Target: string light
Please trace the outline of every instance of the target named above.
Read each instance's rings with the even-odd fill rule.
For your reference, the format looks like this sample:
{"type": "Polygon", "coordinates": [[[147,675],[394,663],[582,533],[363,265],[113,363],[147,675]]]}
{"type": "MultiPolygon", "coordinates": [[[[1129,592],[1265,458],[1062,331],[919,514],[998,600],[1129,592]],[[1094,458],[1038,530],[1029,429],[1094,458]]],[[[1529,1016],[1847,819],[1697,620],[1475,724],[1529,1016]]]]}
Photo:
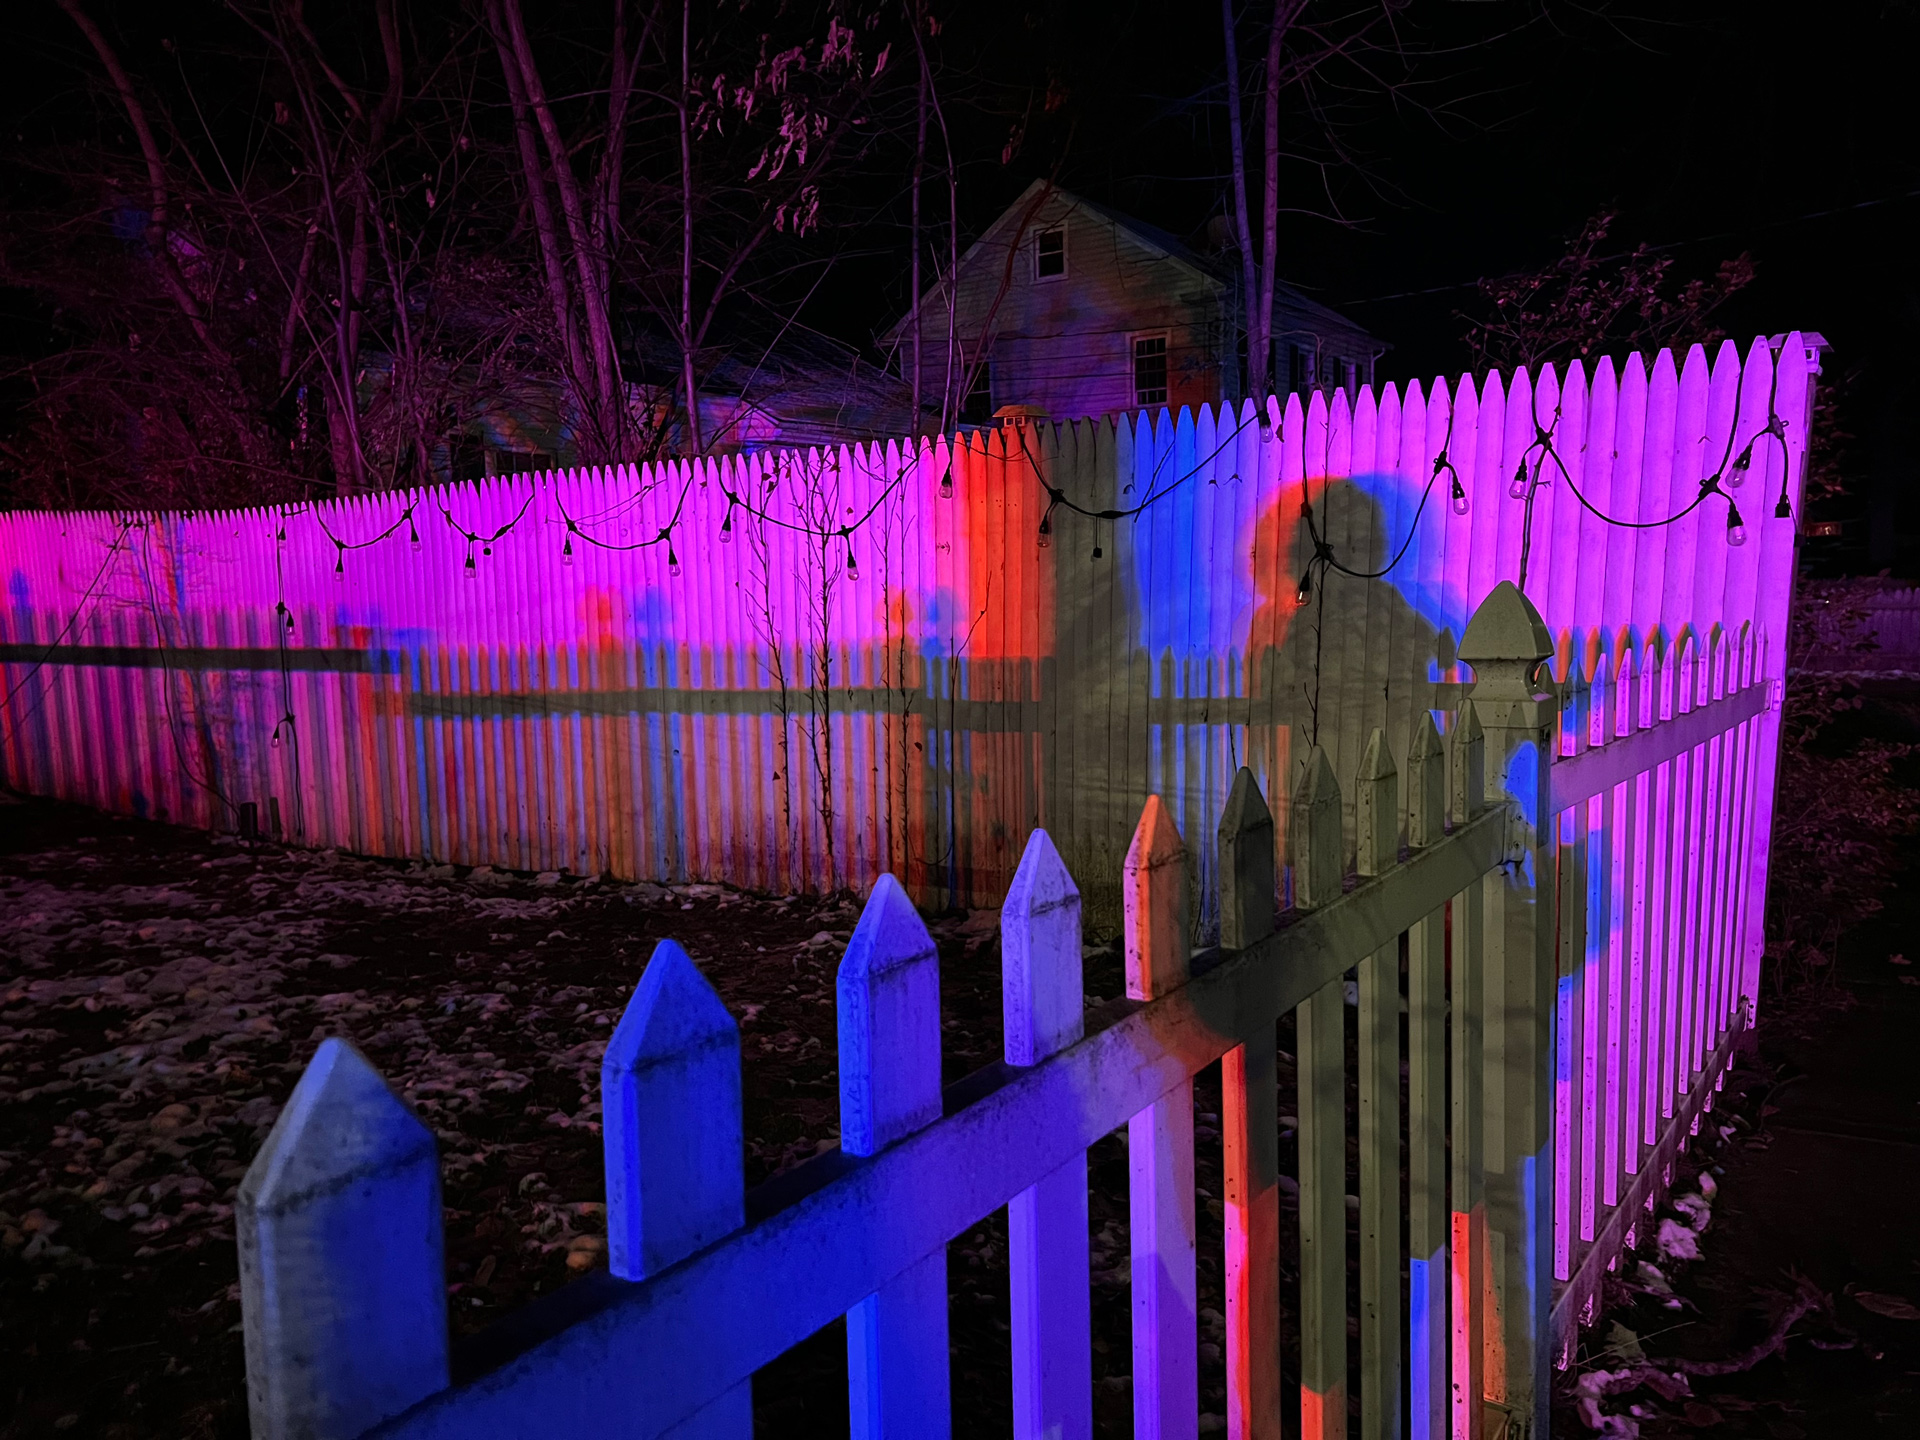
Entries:
{"type": "Polygon", "coordinates": [[[719,531],[719,539],[722,544],[731,543],[733,537],[732,528],[732,516],[736,502],[729,496],[728,508],[719,531]]]}
{"type": "Polygon", "coordinates": [[[562,561],[563,565],[572,566],[574,562],[574,554],[571,535],[569,535],[563,544],[562,561]]]}
{"type": "Polygon", "coordinates": [[[1745,544],[1747,537],[1746,529],[1738,508],[1729,497],[1727,520],[1727,542],[1730,546],[1739,547],[1745,544]]]}
{"type": "Polygon", "coordinates": [[[1516,500],[1526,500],[1530,488],[1527,474],[1526,457],[1523,453],[1516,470],[1508,492],[1510,498],[1516,500]]]}
{"type": "Polygon", "coordinates": [[[1752,459],[1753,442],[1749,441],[1748,445],[1743,448],[1733,463],[1727,477],[1729,485],[1736,488],[1744,483],[1752,459]]]}
{"type": "Polygon", "coordinates": [[[951,499],[953,495],[952,463],[951,459],[941,476],[939,484],[939,497],[945,499],[951,499]]]}
{"type": "Polygon", "coordinates": [[[851,541],[851,533],[843,529],[842,534],[845,544],[845,568],[848,579],[856,582],[859,578],[859,573],[857,561],[851,541]]]}
{"type": "Polygon", "coordinates": [[[344,556],[345,546],[340,540],[335,540],[337,554],[334,578],[337,583],[344,582],[344,556]]]}
{"type": "Polygon", "coordinates": [[[1051,546],[1051,519],[1052,508],[1050,505],[1048,509],[1043,515],[1039,523],[1038,538],[1038,546],[1043,549],[1051,546]]]}
{"type": "Polygon", "coordinates": [[[465,557],[463,574],[466,580],[472,581],[477,579],[477,568],[470,544],[465,557]]]}
{"type": "Polygon", "coordinates": [[[660,537],[667,545],[668,572],[670,577],[677,578],[682,574],[682,568],[679,560],[673,549],[668,532],[663,530],[660,537]]]}
{"type": "Polygon", "coordinates": [[[417,555],[422,551],[422,540],[412,519],[412,506],[407,511],[409,526],[409,545],[412,552],[417,555]]]}

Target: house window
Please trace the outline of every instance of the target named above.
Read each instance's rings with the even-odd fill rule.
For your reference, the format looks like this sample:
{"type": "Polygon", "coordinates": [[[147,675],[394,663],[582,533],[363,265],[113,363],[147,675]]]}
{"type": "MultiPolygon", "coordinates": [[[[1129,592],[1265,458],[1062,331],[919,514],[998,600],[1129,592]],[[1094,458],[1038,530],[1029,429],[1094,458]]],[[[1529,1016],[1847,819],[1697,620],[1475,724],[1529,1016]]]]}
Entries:
{"type": "Polygon", "coordinates": [[[1135,405],[1141,407],[1166,404],[1168,396],[1167,338],[1165,334],[1135,337],[1133,344],[1133,361],[1135,405]]]}
{"type": "Polygon", "coordinates": [[[1066,272],[1066,231],[1064,225],[1040,231],[1035,241],[1035,274],[1038,279],[1064,276],[1066,272]]]}
{"type": "Polygon", "coordinates": [[[982,425],[991,423],[993,411],[990,361],[982,360],[972,378],[970,387],[964,399],[959,416],[960,423],[982,425]]]}
{"type": "Polygon", "coordinates": [[[1304,392],[1310,388],[1311,377],[1310,368],[1311,354],[1298,345],[1289,345],[1289,389],[1294,392],[1304,392]]]}

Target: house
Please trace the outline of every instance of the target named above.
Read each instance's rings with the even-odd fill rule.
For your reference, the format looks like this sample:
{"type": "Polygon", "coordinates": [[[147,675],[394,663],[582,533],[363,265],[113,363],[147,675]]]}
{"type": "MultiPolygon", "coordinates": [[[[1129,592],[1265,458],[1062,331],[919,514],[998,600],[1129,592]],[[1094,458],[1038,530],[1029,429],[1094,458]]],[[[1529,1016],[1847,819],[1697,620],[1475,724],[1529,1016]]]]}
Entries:
{"type": "MultiPolygon", "coordinates": [[[[1168,232],[1038,180],[963,253],[958,266],[958,303],[952,328],[962,424],[986,423],[1005,406],[1014,405],[1062,419],[1142,409],[1236,402],[1245,393],[1243,307],[1237,247],[1216,221],[1214,254],[1202,254],[1168,232]]],[[[1289,391],[1354,387],[1372,381],[1374,362],[1389,347],[1354,323],[1289,286],[1275,285],[1276,373],[1289,391]]],[[[920,297],[923,393],[938,397],[947,379],[949,320],[945,285],[936,285],[920,297]]],[[[913,314],[890,328],[882,342],[898,372],[911,379],[913,314]]]]}

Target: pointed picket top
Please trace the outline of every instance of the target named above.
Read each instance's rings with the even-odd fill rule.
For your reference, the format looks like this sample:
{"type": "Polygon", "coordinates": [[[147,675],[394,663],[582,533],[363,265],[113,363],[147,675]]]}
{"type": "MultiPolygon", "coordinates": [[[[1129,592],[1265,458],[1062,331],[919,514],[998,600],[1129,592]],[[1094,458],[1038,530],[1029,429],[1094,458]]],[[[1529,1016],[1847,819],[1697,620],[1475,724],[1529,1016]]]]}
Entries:
{"type": "Polygon", "coordinates": [[[1344,879],[1344,849],[1342,829],[1342,800],[1337,781],[1324,748],[1315,744],[1305,759],[1303,776],[1293,795],[1289,835],[1293,872],[1293,900],[1299,909],[1320,908],[1341,896],[1344,879]]]}
{"type": "Polygon", "coordinates": [[[1444,747],[1431,711],[1423,710],[1416,716],[1408,760],[1408,844],[1411,849],[1419,849],[1435,843],[1443,835],[1447,780],[1444,747]]]}
{"type": "Polygon", "coordinates": [[[603,1057],[601,1073],[609,1262],[613,1275],[637,1281],[666,1268],[744,1224],[744,1183],[739,1032],[732,1016],[682,947],[671,939],[659,941],[603,1057]]]}
{"type": "Polygon", "coordinates": [[[251,1433],[347,1440],[448,1385],[448,1356],[440,1194],[435,1139],[352,1044],[331,1037],[321,1044],[240,1185],[235,1207],[251,1433]]]}
{"type": "Polygon", "coordinates": [[[1559,754],[1563,756],[1578,755],[1587,749],[1590,735],[1592,694],[1582,655],[1570,654],[1566,677],[1559,688],[1561,693],[1559,754]]]}
{"type": "Polygon", "coordinates": [[[1458,658],[1472,666],[1475,677],[1473,693],[1477,700],[1527,700],[1535,694],[1535,672],[1540,662],[1556,653],[1552,637],[1537,609],[1512,582],[1502,580],[1473,613],[1460,642],[1458,658]]]}
{"type": "Polygon", "coordinates": [[[1369,736],[1356,779],[1356,869],[1363,878],[1381,875],[1397,864],[1399,844],[1399,811],[1398,776],[1383,729],[1375,727],[1369,736]]]}
{"type": "Polygon", "coordinates": [[[1221,945],[1228,950],[1243,949],[1270,933],[1275,923],[1276,861],[1275,828],[1273,817],[1252,771],[1243,765],[1234,777],[1217,832],[1221,945]]]}
{"type": "Polygon", "coordinates": [[[1075,1043],[1084,1033],[1084,995],[1081,949],[1081,897],[1047,832],[1038,828],[1031,833],[1001,909],[1004,1056],[1008,1065],[1031,1065],[1075,1043]]]}
{"type": "Polygon", "coordinates": [[[1449,809],[1455,826],[1459,826],[1480,813],[1484,807],[1485,795],[1484,733],[1475,704],[1471,699],[1464,699],[1461,704],[1453,729],[1450,757],[1449,809]]]}
{"type": "Polygon", "coordinates": [[[435,1157],[434,1135],[392,1091],[378,1072],[349,1041],[329,1037],[320,1045],[242,1181],[237,1204],[260,1214],[281,1214],[305,1204],[321,1192],[366,1176],[384,1175],[435,1157]]]}
{"type": "Polygon", "coordinates": [[[1187,850],[1169,811],[1159,795],[1149,795],[1122,865],[1127,993],[1129,997],[1148,1001],[1184,984],[1189,977],[1187,906],[1187,850]]]}
{"type": "Polygon", "coordinates": [[[907,895],[893,875],[883,874],[873,888],[837,973],[837,993],[842,1149],[853,1155],[870,1155],[941,1116],[938,950],[907,895]]]}

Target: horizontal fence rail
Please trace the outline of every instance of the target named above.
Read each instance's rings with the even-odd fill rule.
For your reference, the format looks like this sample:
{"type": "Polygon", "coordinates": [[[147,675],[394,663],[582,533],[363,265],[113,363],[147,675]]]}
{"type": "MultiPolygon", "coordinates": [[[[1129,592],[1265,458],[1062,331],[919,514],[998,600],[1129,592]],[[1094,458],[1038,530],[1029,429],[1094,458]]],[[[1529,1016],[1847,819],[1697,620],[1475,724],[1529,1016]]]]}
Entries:
{"type": "Polygon", "coordinates": [[[248,1173],[236,1207],[255,1436],[749,1435],[752,1373],[839,1316],[847,1317],[849,1402],[858,1436],[936,1438],[950,1432],[945,1245],[998,1208],[1008,1207],[1015,1435],[1081,1440],[1092,1432],[1087,1147],[1125,1126],[1129,1161],[1134,1434],[1174,1438],[1198,1431],[1194,1075],[1221,1064],[1228,1429],[1233,1436],[1545,1436],[1549,1372],[1718,1082],[1746,1016],[1733,981],[1766,681],[1765,647],[1751,630],[1550,673],[1551,632],[1515,587],[1501,585],[1465,627],[1459,653],[1477,677],[1445,729],[1424,716],[1401,765],[1377,728],[1342,786],[1324,746],[1306,749],[1281,826],[1248,767],[1235,773],[1216,831],[1219,945],[1190,950],[1189,847],[1161,796],[1148,797],[1121,865],[1127,997],[1088,1011],[1081,973],[1082,893],[1046,831],[1028,834],[1001,915],[1005,1059],[941,1092],[938,953],[900,883],[882,875],[850,940],[836,980],[842,1147],[744,1193],[739,1030],[678,944],[661,941],[608,1048],[601,1072],[610,1264],[481,1337],[485,1373],[449,1386],[433,1141],[349,1045],[325,1041],[248,1173]],[[1298,1091],[1298,1173],[1280,1175],[1277,1075],[1290,1065],[1298,1091]],[[1283,1343],[1279,1258],[1283,1225],[1298,1227],[1298,1315],[1283,1343]],[[1296,1054],[1278,1050],[1276,1024],[1291,1014],[1296,1054]],[[1357,1053],[1344,1042],[1347,1006],[1357,1006],[1357,1053]],[[1349,1248],[1359,1262],[1357,1305],[1349,1300],[1349,1248]]]}
{"type": "MultiPolygon", "coordinates": [[[[1560,673],[1577,653],[1634,651],[1745,624],[1783,634],[1795,526],[1773,517],[1777,495],[1797,506],[1817,353],[1794,334],[1749,346],[1377,388],[1252,407],[1020,427],[947,439],[569,472],[221,514],[1,515],[0,773],[18,788],[186,823],[273,832],[302,843],[466,863],[802,890],[864,885],[886,870],[927,904],[997,904],[1014,875],[1019,836],[1043,826],[1086,885],[1090,914],[1118,923],[1120,862],[1145,795],[1160,794],[1193,845],[1192,916],[1203,935],[1217,931],[1214,820],[1241,765],[1260,780],[1284,825],[1300,757],[1317,741],[1339,774],[1351,774],[1375,728],[1405,754],[1426,712],[1451,710],[1465,681],[1457,650],[1471,610],[1528,555],[1527,590],[1550,627],[1560,673]],[[1316,546],[1303,510],[1340,564],[1384,579],[1320,573],[1308,606],[1296,602],[1316,546]],[[1728,506],[1699,487],[1717,474],[1744,512],[1746,544],[1729,546],[1728,506]],[[1512,498],[1516,473],[1536,486],[1531,502],[1512,498]]],[[[1764,722],[1756,787],[1770,794],[1774,731],[1764,722]]],[[[1742,965],[1757,963],[1759,904],[1747,903],[1742,965]]]]}

